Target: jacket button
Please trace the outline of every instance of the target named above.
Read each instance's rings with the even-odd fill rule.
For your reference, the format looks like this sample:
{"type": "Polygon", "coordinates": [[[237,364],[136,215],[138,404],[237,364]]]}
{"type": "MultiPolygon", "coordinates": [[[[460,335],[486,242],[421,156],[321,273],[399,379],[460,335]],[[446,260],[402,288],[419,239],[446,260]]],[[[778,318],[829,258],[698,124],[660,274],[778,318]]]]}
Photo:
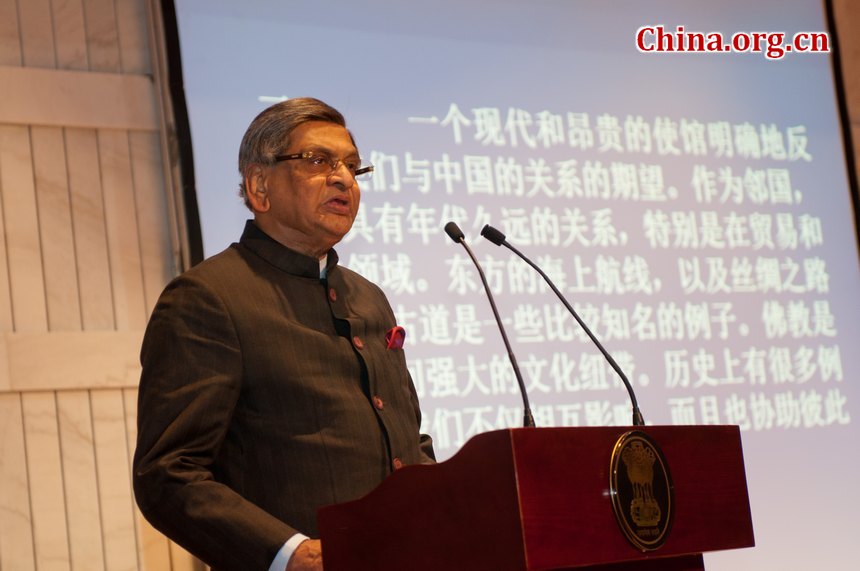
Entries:
{"type": "Polygon", "coordinates": [[[394,470],[398,470],[403,467],[403,463],[399,457],[395,457],[392,462],[392,466],[394,470]]]}
{"type": "Polygon", "coordinates": [[[358,336],[354,336],[353,339],[353,343],[355,347],[356,348],[360,350],[364,347],[362,340],[358,336]]]}
{"type": "Polygon", "coordinates": [[[382,398],[377,395],[374,395],[372,399],[374,407],[378,410],[383,410],[384,406],[384,402],[382,398]]]}
{"type": "Polygon", "coordinates": [[[337,299],[337,294],[335,289],[334,288],[330,288],[328,292],[328,296],[331,302],[335,302],[337,299]]]}

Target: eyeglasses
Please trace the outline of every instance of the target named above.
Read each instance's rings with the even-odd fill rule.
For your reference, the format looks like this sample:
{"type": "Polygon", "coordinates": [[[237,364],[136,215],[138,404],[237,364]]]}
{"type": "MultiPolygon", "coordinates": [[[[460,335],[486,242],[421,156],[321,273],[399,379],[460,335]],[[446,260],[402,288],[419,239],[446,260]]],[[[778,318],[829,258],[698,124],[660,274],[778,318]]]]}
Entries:
{"type": "Polygon", "coordinates": [[[286,155],[279,155],[274,158],[275,162],[291,160],[302,160],[307,171],[314,175],[323,174],[327,176],[335,172],[340,164],[344,165],[355,180],[366,180],[370,179],[374,170],[374,165],[361,166],[361,161],[359,157],[349,157],[345,159],[334,158],[326,154],[312,151],[305,152],[286,155]]]}

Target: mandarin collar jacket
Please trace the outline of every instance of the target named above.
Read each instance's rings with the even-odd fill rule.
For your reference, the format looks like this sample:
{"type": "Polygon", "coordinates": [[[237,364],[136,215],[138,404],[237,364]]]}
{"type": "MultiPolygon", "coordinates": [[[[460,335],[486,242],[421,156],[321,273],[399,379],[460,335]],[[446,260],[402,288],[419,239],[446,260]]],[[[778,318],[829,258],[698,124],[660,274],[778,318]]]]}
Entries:
{"type": "Polygon", "coordinates": [[[249,221],[240,241],[170,282],[156,305],[146,331],[141,354],[142,370],[138,406],[138,436],[133,478],[136,498],[143,514],[157,528],[216,569],[266,569],[285,540],[297,532],[316,537],[316,510],[321,506],[355,499],[369,492],[399,465],[433,462],[432,442],[420,433],[420,410],[402,349],[388,349],[384,334],[397,324],[386,297],[376,285],[340,265],[334,249],[328,253],[325,279],[321,281],[319,261],[282,246],[249,221]]]}

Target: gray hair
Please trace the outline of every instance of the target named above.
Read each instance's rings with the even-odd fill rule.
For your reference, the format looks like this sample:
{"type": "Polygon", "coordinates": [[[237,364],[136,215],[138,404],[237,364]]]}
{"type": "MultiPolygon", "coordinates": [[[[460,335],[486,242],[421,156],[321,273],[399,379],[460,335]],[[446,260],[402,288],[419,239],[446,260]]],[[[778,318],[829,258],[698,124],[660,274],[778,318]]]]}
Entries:
{"type": "Polygon", "coordinates": [[[251,210],[244,179],[247,170],[251,164],[273,165],[277,155],[283,154],[288,147],[290,133],[304,123],[312,121],[324,121],[346,127],[346,120],[340,112],[320,100],[312,98],[294,98],[277,103],[262,111],[250,124],[243,137],[240,147],[238,161],[238,169],[242,178],[239,187],[239,194],[247,207],[251,210]]]}

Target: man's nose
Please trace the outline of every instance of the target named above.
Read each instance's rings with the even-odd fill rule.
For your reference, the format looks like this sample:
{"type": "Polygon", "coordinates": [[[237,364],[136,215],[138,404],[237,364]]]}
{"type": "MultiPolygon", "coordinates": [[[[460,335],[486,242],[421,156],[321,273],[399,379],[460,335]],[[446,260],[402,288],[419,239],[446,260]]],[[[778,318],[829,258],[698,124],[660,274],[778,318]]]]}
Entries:
{"type": "Polygon", "coordinates": [[[329,175],[329,179],[332,183],[342,185],[344,189],[349,188],[356,183],[356,180],[352,173],[343,161],[338,160],[334,166],[331,173],[329,175]]]}

